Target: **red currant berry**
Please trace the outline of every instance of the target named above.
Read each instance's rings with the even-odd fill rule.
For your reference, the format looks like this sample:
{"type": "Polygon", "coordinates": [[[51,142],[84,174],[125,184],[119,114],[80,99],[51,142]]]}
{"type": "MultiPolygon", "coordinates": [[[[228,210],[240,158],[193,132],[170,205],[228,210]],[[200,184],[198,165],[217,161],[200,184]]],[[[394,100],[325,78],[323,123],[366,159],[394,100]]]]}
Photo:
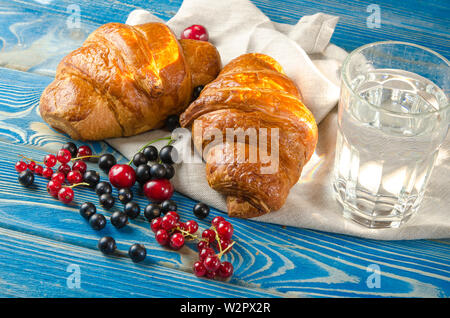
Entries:
{"type": "Polygon", "coordinates": [[[216,229],[219,236],[221,238],[225,240],[229,240],[232,238],[233,232],[233,227],[230,222],[225,221],[223,221],[219,223],[216,229]]]}
{"type": "Polygon", "coordinates": [[[156,218],[151,221],[151,225],[150,226],[153,232],[156,233],[160,228],[161,230],[161,226],[162,218],[160,217],[158,217],[156,218]]]}
{"type": "Polygon", "coordinates": [[[74,162],[72,166],[72,171],[77,170],[82,174],[84,174],[85,173],[87,169],[87,165],[84,161],[80,160],[78,160],[74,162]]]}
{"type": "Polygon", "coordinates": [[[158,179],[149,181],[144,185],[143,190],[144,193],[147,197],[149,199],[156,202],[161,202],[169,199],[173,194],[174,190],[172,185],[169,180],[165,179],[158,179]]]}
{"type": "Polygon", "coordinates": [[[215,271],[207,271],[205,275],[205,277],[209,278],[210,279],[214,279],[216,276],[217,275],[215,271]]]}
{"type": "Polygon", "coordinates": [[[225,219],[221,216],[216,216],[218,217],[214,217],[211,222],[212,226],[215,226],[213,227],[217,228],[218,224],[223,221],[225,221],[225,219]]]}
{"type": "Polygon", "coordinates": [[[58,182],[54,180],[50,180],[47,184],[47,190],[50,195],[54,197],[58,197],[58,193],[61,189],[62,187],[61,183],[58,182]]]}
{"type": "Polygon", "coordinates": [[[202,238],[207,239],[209,243],[211,243],[215,241],[216,235],[214,231],[209,229],[205,229],[202,234],[202,238]]]}
{"type": "MultiPolygon", "coordinates": [[[[221,247],[222,252],[223,251],[227,249],[232,243],[232,241],[228,240],[220,239],[220,246],[219,248],[219,242],[216,243],[218,249],[220,250],[220,247],[221,247]]],[[[232,247],[231,247],[224,253],[227,253],[231,251],[232,247]]]]}
{"type": "Polygon", "coordinates": [[[21,172],[27,170],[28,166],[24,161],[18,161],[17,163],[16,161],[15,168],[17,172],[21,172]]]}
{"type": "Polygon", "coordinates": [[[184,236],[180,233],[175,233],[171,235],[170,240],[170,247],[175,250],[178,250],[184,246],[185,241],[184,236]]]}
{"type": "Polygon", "coordinates": [[[161,228],[166,230],[170,230],[174,228],[175,227],[177,222],[175,217],[172,215],[166,215],[162,218],[161,223],[161,228]]]}
{"type": "Polygon", "coordinates": [[[38,175],[42,175],[43,171],[44,168],[40,165],[36,165],[35,169],[35,173],[38,175]]]}
{"type": "Polygon", "coordinates": [[[71,159],[71,153],[66,149],[60,149],[58,152],[56,157],[59,162],[63,164],[67,164],[71,159]]]}
{"type": "Polygon", "coordinates": [[[67,181],[72,184],[74,184],[82,182],[83,178],[82,174],[77,170],[73,171],[70,171],[67,175],[67,181]]]}
{"type": "Polygon", "coordinates": [[[193,234],[197,232],[198,228],[199,227],[197,222],[193,220],[190,220],[185,223],[185,224],[187,231],[191,234],[193,234]]]}
{"type": "Polygon", "coordinates": [[[109,172],[109,179],[112,185],[117,188],[129,188],[134,185],[134,184],[136,180],[136,174],[134,169],[130,166],[126,164],[117,164],[112,167],[111,168],[109,172]]]}
{"type": "Polygon", "coordinates": [[[184,30],[181,35],[181,39],[191,39],[204,41],[208,41],[209,37],[209,35],[205,27],[201,25],[192,25],[184,30]]]}
{"type": "Polygon", "coordinates": [[[56,165],[57,161],[55,155],[51,154],[47,154],[44,158],[44,162],[45,166],[49,167],[50,168],[56,165]]]}
{"type": "Polygon", "coordinates": [[[36,163],[33,161],[32,161],[28,164],[27,168],[31,171],[34,171],[36,166],[36,163]]]}
{"type": "Polygon", "coordinates": [[[204,259],[203,263],[206,269],[211,272],[214,272],[219,269],[219,268],[221,264],[219,258],[215,255],[209,255],[204,259]]]}
{"type": "Polygon", "coordinates": [[[208,242],[206,241],[199,241],[197,244],[197,248],[199,252],[204,249],[210,246],[208,242]]]}
{"type": "MultiPolygon", "coordinates": [[[[81,157],[90,156],[92,155],[92,151],[90,147],[86,145],[83,145],[78,148],[77,157],[81,157]]],[[[87,158],[83,158],[83,160],[87,160],[87,158]]]]}
{"type": "Polygon", "coordinates": [[[199,260],[203,262],[207,257],[215,254],[215,253],[214,249],[207,247],[199,251],[199,260]]]}
{"type": "Polygon", "coordinates": [[[193,270],[194,274],[198,277],[204,277],[207,271],[205,267],[201,261],[196,261],[193,266],[193,270]]]}
{"type": "Polygon", "coordinates": [[[66,175],[71,171],[71,167],[67,164],[62,164],[58,167],[57,171],[63,173],[65,175],[66,175]]]}
{"type": "Polygon", "coordinates": [[[58,193],[58,199],[62,202],[66,204],[67,204],[73,201],[74,196],[74,192],[71,188],[67,187],[64,187],[60,189],[58,193]]]}
{"type": "Polygon", "coordinates": [[[156,242],[157,241],[160,245],[165,246],[169,243],[169,235],[167,231],[163,229],[158,229],[155,235],[156,242]]]}
{"type": "Polygon", "coordinates": [[[176,225],[176,227],[184,231],[188,231],[185,223],[182,222],[178,222],[176,225]]]}
{"type": "Polygon", "coordinates": [[[172,215],[176,220],[177,223],[180,219],[180,217],[178,213],[174,211],[170,211],[165,214],[166,216],[168,215],[172,215]]]}
{"type": "Polygon", "coordinates": [[[220,277],[225,278],[232,276],[233,272],[233,265],[229,262],[226,261],[221,263],[219,268],[217,271],[217,273],[220,277]]]}
{"type": "Polygon", "coordinates": [[[44,168],[42,172],[42,176],[48,179],[50,179],[52,177],[53,173],[54,173],[52,169],[48,167],[47,167],[45,168],[44,168]]]}
{"type": "Polygon", "coordinates": [[[53,173],[51,177],[51,180],[54,180],[62,184],[63,184],[66,178],[65,174],[61,172],[55,172],[57,173],[53,173]]]}

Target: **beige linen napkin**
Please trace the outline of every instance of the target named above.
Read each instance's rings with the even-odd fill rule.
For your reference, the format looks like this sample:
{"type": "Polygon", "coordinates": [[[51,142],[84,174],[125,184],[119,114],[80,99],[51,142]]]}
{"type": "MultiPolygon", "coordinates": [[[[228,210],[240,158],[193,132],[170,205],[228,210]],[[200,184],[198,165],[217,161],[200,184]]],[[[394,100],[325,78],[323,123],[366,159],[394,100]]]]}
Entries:
{"type": "MultiPolygon", "coordinates": [[[[339,18],[321,13],[302,17],[296,25],[277,24],[273,22],[248,0],[185,0],[176,15],[167,22],[177,36],[191,24],[202,24],[208,29],[211,42],[218,48],[224,65],[234,58],[246,52],[257,52],[270,55],[282,65],[286,73],[300,88],[306,104],[312,111],[319,125],[319,141],[315,153],[303,170],[301,179],[291,190],[286,203],[280,211],[254,218],[252,220],[379,239],[405,239],[450,237],[450,197],[449,190],[450,162],[449,157],[450,137],[446,141],[438,157],[438,165],[434,172],[422,206],[418,214],[399,229],[387,229],[379,230],[367,229],[343,218],[340,207],[334,199],[331,184],[337,124],[335,107],[339,96],[339,68],[347,53],[329,42],[339,18]]],[[[204,163],[181,163],[176,166],[176,175],[172,180],[176,190],[196,200],[204,202],[222,211],[226,211],[225,197],[211,189],[207,184],[204,163]]],[[[107,140],[113,147],[129,158],[143,145],[149,141],[170,134],[166,131],[156,130],[133,137],[107,140]]],[[[135,10],[128,16],[127,23],[132,25],[161,20],[144,10],[135,10]]],[[[185,134],[174,145],[181,151],[187,147],[191,134],[185,134]]],[[[160,148],[165,142],[156,143],[160,148]]]]}

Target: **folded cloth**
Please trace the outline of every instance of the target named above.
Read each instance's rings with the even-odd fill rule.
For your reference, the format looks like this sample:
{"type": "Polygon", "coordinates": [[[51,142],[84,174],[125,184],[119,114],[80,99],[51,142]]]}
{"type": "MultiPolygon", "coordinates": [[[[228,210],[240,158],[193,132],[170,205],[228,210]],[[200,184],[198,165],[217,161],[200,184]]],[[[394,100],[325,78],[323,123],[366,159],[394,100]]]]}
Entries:
{"type": "MultiPolygon", "coordinates": [[[[296,25],[279,24],[273,22],[248,0],[185,0],[178,12],[173,18],[166,22],[177,36],[191,24],[203,24],[208,30],[211,42],[218,48],[224,65],[237,56],[249,52],[263,53],[272,56],[281,64],[286,73],[300,88],[306,105],[313,113],[319,125],[319,142],[314,155],[304,168],[299,182],[292,188],[285,204],[281,210],[251,219],[259,221],[378,239],[409,239],[450,237],[450,219],[448,215],[450,200],[448,189],[450,137],[448,138],[438,158],[438,164],[432,177],[423,203],[419,213],[399,229],[368,229],[343,218],[340,207],[334,198],[331,185],[337,127],[335,107],[339,96],[339,68],[348,53],[329,42],[339,17],[321,13],[302,17],[296,25]],[[440,179],[435,176],[448,176],[440,179]]],[[[206,180],[204,163],[186,163],[176,164],[176,174],[172,181],[176,190],[192,198],[206,203],[222,211],[226,211],[225,197],[210,188],[206,180]]],[[[148,141],[170,135],[167,131],[155,130],[134,137],[113,139],[106,141],[125,156],[131,158],[137,150],[148,141]]],[[[161,20],[145,10],[135,10],[128,16],[127,23],[132,25],[161,20]]],[[[179,137],[174,144],[181,152],[189,145],[190,133],[179,137]]],[[[160,147],[166,142],[157,142],[155,146],[160,147]]]]}

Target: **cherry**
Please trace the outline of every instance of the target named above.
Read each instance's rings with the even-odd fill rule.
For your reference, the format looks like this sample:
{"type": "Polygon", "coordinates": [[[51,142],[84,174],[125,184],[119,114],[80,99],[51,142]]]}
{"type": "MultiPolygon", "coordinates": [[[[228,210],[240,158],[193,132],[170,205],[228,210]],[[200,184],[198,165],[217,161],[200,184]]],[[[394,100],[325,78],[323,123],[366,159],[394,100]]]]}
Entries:
{"type": "Polygon", "coordinates": [[[150,226],[153,232],[155,233],[161,228],[162,218],[160,217],[156,217],[158,218],[154,218],[151,222],[151,224],[150,226]]]}
{"type": "Polygon", "coordinates": [[[204,277],[207,271],[205,267],[201,261],[196,261],[193,266],[193,270],[194,274],[198,277],[204,277]]]}
{"type": "Polygon", "coordinates": [[[65,175],[66,175],[71,171],[71,167],[67,164],[63,163],[65,164],[61,164],[58,168],[57,171],[63,173],[65,175]]]}
{"type": "Polygon", "coordinates": [[[77,170],[73,171],[70,171],[67,175],[67,181],[72,184],[74,184],[82,182],[83,178],[82,174],[77,170]]]}
{"type": "Polygon", "coordinates": [[[177,221],[175,216],[171,215],[166,215],[162,218],[161,223],[161,227],[162,229],[169,230],[173,229],[176,225],[177,221]]]}
{"type": "Polygon", "coordinates": [[[43,161],[46,167],[50,168],[56,165],[57,161],[56,157],[52,154],[48,154],[44,157],[44,161],[43,161]]]}
{"type": "Polygon", "coordinates": [[[31,171],[34,171],[36,166],[36,163],[33,161],[32,161],[28,164],[27,168],[31,171]]]}
{"type": "Polygon", "coordinates": [[[181,35],[181,39],[191,39],[204,41],[208,41],[209,37],[209,35],[205,27],[201,25],[192,25],[184,30],[181,35]]]}
{"type": "Polygon", "coordinates": [[[135,171],[131,166],[124,164],[117,164],[113,166],[112,166],[109,172],[109,179],[112,185],[117,188],[129,188],[135,184],[136,180],[136,175],[135,171]]]}
{"type": "Polygon", "coordinates": [[[77,170],[82,174],[84,174],[85,173],[87,169],[87,165],[84,161],[80,160],[78,160],[74,162],[72,166],[72,170],[77,170]]]}
{"type": "Polygon", "coordinates": [[[175,250],[178,250],[184,246],[185,241],[184,236],[180,233],[175,233],[171,235],[169,245],[170,243],[170,247],[175,250]]]}
{"type": "Polygon", "coordinates": [[[233,232],[233,227],[230,222],[225,221],[223,221],[219,223],[216,229],[219,236],[220,237],[226,240],[230,240],[232,238],[233,232]]]}
{"type": "Polygon", "coordinates": [[[38,175],[42,175],[43,171],[44,168],[40,165],[36,165],[35,169],[35,173],[38,175]]]}
{"type": "Polygon", "coordinates": [[[47,184],[47,190],[50,195],[56,198],[57,196],[58,198],[58,194],[62,187],[61,183],[55,180],[50,180],[47,184]]]}
{"type": "Polygon", "coordinates": [[[163,246],[166,246],[169,242],[169,235],[167,231],[163,229],[160,229],[156,231],[156,233],[155,238],[158,243],[163,246]]]}
{"type": "Polygon", "coordinates": [[[66,204],[71,203],[74,197],[74,192],[71,188],[67,187],[62,187],[58,192],[58,199],[62,202],[66,204]]]}
{"type": "Polygon", "coordinates": [[[51,181],[52,180],[58,181],[60,184],[64,183],[64,182],[66,178],[65,174],[61,172],[56,172],[58,173],[53,173],[51,177],[51,181]]]}
{"type": "Polygon", "coordinates": [[[153,201],[160,202],[167,200],[173,195],[174,190],[172,185],[169,180],[165,179],[158,179],[154,180],[151,180],[146,183],[143,188],[143,192],[149,199],[153,201]]]}
{"type": "Polygon", "coordinates": [[[217,228],[218,224],[223,221],[225,221],[225,219],[221,216],[217,216],[213,218],[211,222],[212,225],[216,228],[217,228]]]}
{"type": "Polygon", "coordinates": [[[217,273],[220,277],[224,278],[227,278],[231,276],[233,273],[233,265],[229,262],[226,261],[221,263],[219,269],[218,268],[217,273]]]}
{"type": "MultiPolygon", "coordinates": [[[[90,147],[85,145],[83,145],[78,148],[77,157],[81,157],[90,156],[92,155],[92,151],[90,147]]],[[[88,158],[83,158],[83,160],[86,160],[88,158]]]]}
{"type": "Polygon", "coordinates": [[[21,172],[27,170],[28,166],[24,161],[18,161],[17,163],[16,161],[15,168],[17,172],[21,172]]]}
{"type": "Polygon", "coordinates": [[[195,234],[193,233],[197,232],[198,228],[199,227],[197,222],[193,220],[190,220],[185,223],[186,230],[191,234],[195,234]]]}
{"type": "Polygon", "coordinates": [[[209,243],[212,243],[215,239],[216,235],[214,231],[209,229],[205,229],[207,230],[204,230],[202,234],[202,238],[207,239],[209,243]]]}
{"type": "Polygon", "coordinates": [[[50,179],[54,172],[53,171],[50,167],[45,167],[47,168],[44,168],[42,172],[42,176],[48,179],[50,179]]]}
{"type": "Polygon", "coordinates": [[[60,149],[58,152],[56,157],[59,162],[63,164],[67,164],[71,159],[72,157],[70,151],[66,149],[60,149]]]}
{"type": "Polygon", "coordinates": [[[207,247],[199,251],[199,257],[200,261],[204,261],[207,257],[215,254],[215,253],[214,249],[207,247]]]}
{"type": "Polygon", "coordinates": [[[204,259],[203,263],[206,269],[211,272],[214,272],[220,268],[221,263],[219,259],[216,255],[209,255],[204,259]]]}

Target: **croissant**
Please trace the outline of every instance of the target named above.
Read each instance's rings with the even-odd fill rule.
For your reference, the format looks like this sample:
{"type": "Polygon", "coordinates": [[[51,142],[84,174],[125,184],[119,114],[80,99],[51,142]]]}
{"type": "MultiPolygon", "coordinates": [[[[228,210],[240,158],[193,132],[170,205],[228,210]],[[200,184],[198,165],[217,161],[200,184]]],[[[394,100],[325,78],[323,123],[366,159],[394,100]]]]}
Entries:
{"type": "Polygon", "coordinates": [[[312,155],[316,147],[318,135],[316,122],[312,114],[302,102],[302,96],[295,84],[284,74],[281,66],[271,57],[261,54],[244,54],[226,65],[215,80],[206,86],[198,97],[179,118],[182,127],[192,126],[193,145],[202,155],[206,163],[206,177],[211,188],[227,196],[227,208],[229,216],[248,218],[279,210],[285,202],[291,188],[299,179],[303,167],[312,155]],[[241,139],[225,137],[228,131],[249,131],[249,128],[257,132],[258,142],[250,142],[250,138],[241,139]],[[278,149],[278,156],[275,156],[270,164],[275,164],[276,170],[263,171],[269,164],[260,153],[261,147],[266,147],[269,154],[272,150],[278,149]],[[258,154],[251,160],[250,156],[251,152],[258,154]],[[278,139],[272,139],[276,132],[278,139]],[[221,133],[217,139],[217,132],[221,133]]]}
{"type": "Polygon", "coordinates": [[[165,119],[172,114],[180,114],[188,105],[191,100],[194,88],[208,83],[216,77],[222,67],[218,50],[208,42],[192,40],[178,40],[167,26],[161,23],[150,23],[134,26],[117,23],[107,23],[96,30],[86,39],[82,47],[68,54],[58,65],[55,79],[43,92],[40,102],[40,112],[43,119],[51,126],[70,135],[73,139],[88,140],[99,140],[107,138],[135,135],[148,130],[161,127],[165,119]]]}

